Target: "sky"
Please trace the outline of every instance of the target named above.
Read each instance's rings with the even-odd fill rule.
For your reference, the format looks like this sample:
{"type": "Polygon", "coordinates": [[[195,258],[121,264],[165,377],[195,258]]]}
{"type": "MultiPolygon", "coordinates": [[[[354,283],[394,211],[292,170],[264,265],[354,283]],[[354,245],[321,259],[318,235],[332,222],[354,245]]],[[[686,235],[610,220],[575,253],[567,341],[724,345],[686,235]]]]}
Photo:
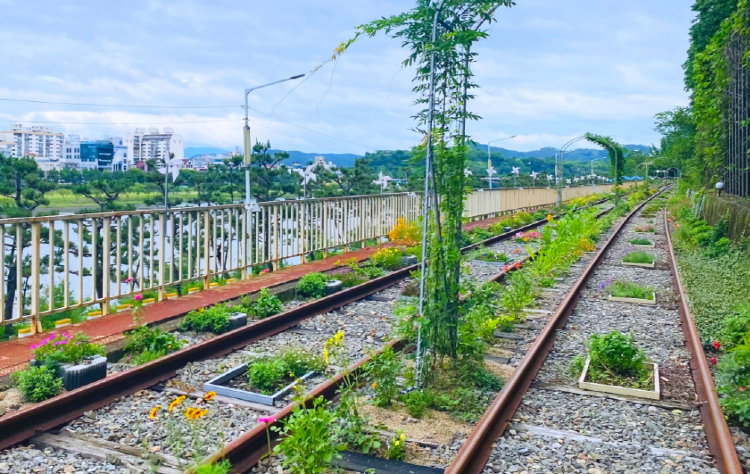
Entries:
{"type": "MultiPolygon", "coordinates": [[[[171,127],[183,136],[187,146],[209,146],[231,149],[242,144],[243,90],[302,73],[307,77],[251,92],[248,99],[253,140],[270,141],[274,148],[309,152],[362,154],[368,151],[406,149],[418,144],[421,138],[414,130],[415,94],[411,92],[413,71],[400,66],[406,55],[398,40],[383,36],[359,40],[335,62],[309,73],[328,59],[339,44],[353,36],[357,25],[412,9],[415,0],[168,0],[0,0],[0,99],[99,104],[105,107],[0,101],[0,131],[16,123],[51,126],[60,131],[95,139],[132,133],[136,127],[171,127]],[[220,106],[216,108],[176,108],[220,106]]],[[[688,29],[692,21],[691,0],[516,0],[516,6],[500,9],[488,37],[476,47],[475,82],[480,86],[470,108],[483,119],[469,124],[467,131],[480,144],[516,134],[516,138],[494,144],[522,152],[561,144],[586,132],[608,135],[625,144],[659,144],[652,117],[657,113],[687,104],[681,69],[688,46],[688,29]]]]}

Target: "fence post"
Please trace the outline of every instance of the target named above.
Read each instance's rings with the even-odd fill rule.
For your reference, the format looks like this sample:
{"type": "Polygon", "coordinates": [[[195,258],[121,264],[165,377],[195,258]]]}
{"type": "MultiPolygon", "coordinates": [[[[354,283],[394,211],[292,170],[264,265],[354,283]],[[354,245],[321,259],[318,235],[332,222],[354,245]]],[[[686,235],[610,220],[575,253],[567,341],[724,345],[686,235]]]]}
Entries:
{"type": "MultiPolygon", "coordinates": [[[[42,332],[41,322],[39,317],[40,309],[40,282],[41,260],[40,249],[41,227],[41,223],[35,222],[31,224],[31,265],[30,269],[31,305],[30,309],[32,318],[31,323],[32,333],[42,332]]],[[[17,246],[19,254],[22,252],[22,245],[17,246]]],[[[22,299],[22,294],[18,294],[19,299],[22,299]]]]}
{"type": "MultiPolygon", "coordinates": [[[[210,220],[210,211],[207,209],[203,211],[204,217],[204,227],[203,225],[204,233],[203,243],[204,245],[204,260],[205,264],[204,283],[204,290],[208,290],[210,283],[210,252],[209,239],[211,234],[209,228],[210,220]]],[[[196,237],[200,240],[200,234],[196,237]]]]}
{"type": "MultiPolygon", "coordinates": [[[[110,251],[111,243],[110,245],[111,218],[105,217],[103,220],[102,234],[103,242],[101,251],[102,263],[102,294],[103,300],[101,305],[102,315],[105,316],[109,314],[110,298],[110,251]]],[[[117,252],[121,251],[118,247],[117,252]]]]}

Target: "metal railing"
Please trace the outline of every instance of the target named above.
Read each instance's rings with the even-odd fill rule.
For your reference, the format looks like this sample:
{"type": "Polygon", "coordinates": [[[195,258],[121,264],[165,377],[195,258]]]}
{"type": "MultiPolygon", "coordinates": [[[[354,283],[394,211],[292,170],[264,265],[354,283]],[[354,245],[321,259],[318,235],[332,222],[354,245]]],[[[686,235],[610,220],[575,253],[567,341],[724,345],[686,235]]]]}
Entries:
{"type": "MultiPolygon", "coordinates": [[[[324,257],[332,249],[348,250],[349,246],[373,240],[381,241],[401,218],[415,222],[421,213],[421,196],[414,193],[389,194],[271,202],[261,203],[258,211],[250,212],[241,204],[220,206],[172,208],[168,211],[152,210],[8,219],[0,219],[0,260],[3,266],[3,281],[0,287],[0,326],[32,320],[32,332],[41,329],[40,318],[53,315],[63,318],[97,305],[103,316],[118,310],[117,306],[138,294],[160,300],[176,296],[177,290],[207,289],[223,280],[229,282],[250,277],[258,267],[301,263],[308,254],[321,251],[324,257]]],[[[540,188],[474,191],[466,199],[465,218],[475,218],[550,205],[556,201],[556,190],[540,188]]],[[[564,187],[564,199],[610,191],[611,185],[564,187]]]]}

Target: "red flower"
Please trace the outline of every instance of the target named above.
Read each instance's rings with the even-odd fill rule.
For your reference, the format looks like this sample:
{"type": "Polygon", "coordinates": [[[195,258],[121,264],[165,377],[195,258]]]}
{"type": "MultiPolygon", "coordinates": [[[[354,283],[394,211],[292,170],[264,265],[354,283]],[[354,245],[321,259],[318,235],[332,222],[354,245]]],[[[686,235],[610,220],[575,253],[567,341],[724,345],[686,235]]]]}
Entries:
{"type": "Polygon", "coordinates": [[[743,386],[740,386],[739,389],[739,391],[743,391],[745,390],[743,386]]]}
{"type": "Polygon", "coordinates": [[[503,268],[503,271],[507,272],[509,268],[508,264],[507,266],[506,264],[503,268]]]}
{"type": "Polygon", "coordinates": [[[520,269],[521,268],[521,264],[522,263],[518,262],[513,266],[517,269],[520,269]]]}
{"type": "Polygon", "coordinates": [[[710,363],[711,361],[712,365],[715,365],[717,363],[717,359],[715,357],[711,357],[710,359],[710,363]]]}
{"type": "Polygon", "coordinates": [[[720,341],[715,341],[714,340],[713,345],[717,351],[718,350],[719,350],[721,346],[719,342],[720,341]]]}
{"type": "Polygon", "coordinates": [[[668,222],[672,222],[672,219],[670,218],[667,219],[668,222]]]}

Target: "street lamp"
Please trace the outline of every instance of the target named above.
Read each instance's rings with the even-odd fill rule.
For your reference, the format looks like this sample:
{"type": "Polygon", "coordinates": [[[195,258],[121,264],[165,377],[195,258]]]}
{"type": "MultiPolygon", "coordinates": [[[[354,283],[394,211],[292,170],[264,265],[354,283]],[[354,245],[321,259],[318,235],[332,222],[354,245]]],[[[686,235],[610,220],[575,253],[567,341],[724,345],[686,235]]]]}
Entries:
{"type": "MultiPolygon", "coordinates": [[[[491,159],[491,153],[490,144],[495,142],[500,141],[511,139],[516,137],[516,135],[512,135],[514,136],[506,137],[490,141],[487,143],[488,153],[488,170],[494,168],[492,168],[491,159]]],[[[492,179],[491,174],[488,178],[489,184],[489,188],[492,189],[492,179]]]]}
{"type": "Polygon", "coordinates": [[[251,209],[251,196],[250,173],[252,147],[250,134],[250,130],[248,122],[248,96],[250,92],[273,85],[292,80],[298,79],[305,76],[305,74],[301,74],[295,76],[247,89],[244,92],[244,98],[245,104],[244,108],[245,112],[243,136],[244,136],[244,158],[243,162],[245,169],[245,202],[246,208],[249,212],[251,209]]]}

